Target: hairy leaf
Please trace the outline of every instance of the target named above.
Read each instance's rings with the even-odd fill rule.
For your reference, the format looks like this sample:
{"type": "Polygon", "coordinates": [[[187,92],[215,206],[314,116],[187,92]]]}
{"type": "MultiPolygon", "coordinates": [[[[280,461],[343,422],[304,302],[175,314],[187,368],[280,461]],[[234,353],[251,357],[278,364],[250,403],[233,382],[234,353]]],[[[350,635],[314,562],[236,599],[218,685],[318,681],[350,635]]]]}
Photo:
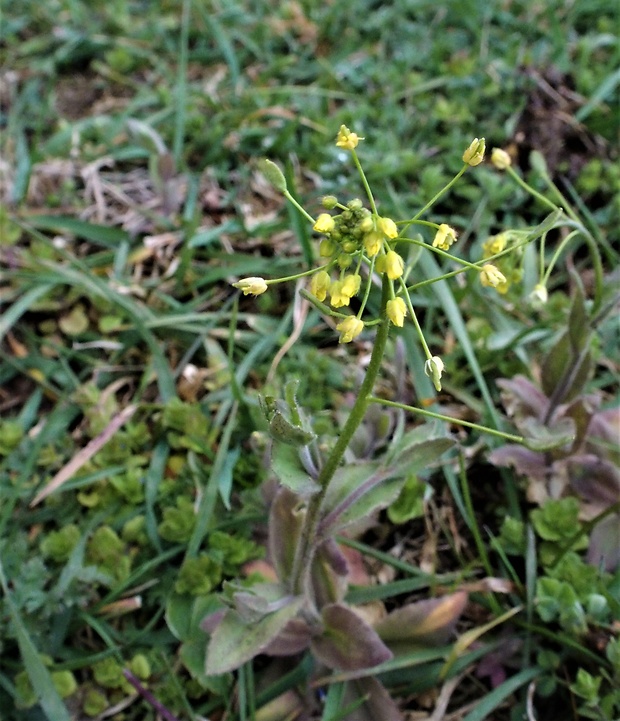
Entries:
{"type": "Polygon", "coordinates": [[[322,617],[324,626],[322,635],[313,638],[311,644],[312,650],[319,659],[329,667],[345,670],[356,670],[373,667],[392,658],[392,653],[381,640],[376,632],[351,609],[341,604],[331,604],[322,609],[322,617]]]}
{"type": "Polygon", "coordinates": [[[258,622],[247,623],[233,610],[229,609],[213,633],[208,646],[205,671],[207,675],[220,674],[234,670],[264,651],[300,610],[304,602],[302,598],[296,597],[289,604],[275,612],[264,617],[258,622]]]}

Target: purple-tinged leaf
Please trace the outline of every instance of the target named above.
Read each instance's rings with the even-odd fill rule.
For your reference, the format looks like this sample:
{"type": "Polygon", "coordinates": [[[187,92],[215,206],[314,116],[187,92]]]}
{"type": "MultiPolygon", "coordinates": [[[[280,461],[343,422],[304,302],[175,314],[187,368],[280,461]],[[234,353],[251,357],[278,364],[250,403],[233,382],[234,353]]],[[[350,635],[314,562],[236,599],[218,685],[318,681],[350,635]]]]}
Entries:
{"type": "MultiPolygon", "coordinates": [[[[319,609],[328,604],[342,601],[347,591],[348,581],[347,577],[336,572],[332,564],[338,557],[329,556],[329,549],[334,547],[338,549],[334,541],[323,543],[318,549],[312,562],[311,585],[315,604],[319,609]]],[[[340,554],[345,564],[344,556],[340,554]]]]}
{"type": "Polygon", "coordinates": [[[542,391],[524,376],[518,375],[511,379],[498,379],[497,384],[501,390],[501,399],[508,416],[513,418],[516,422],[526,417],[533,417],[539,419],[543,419],[549,407],[549,401],[542,391]]]}
{"type": "Polygon", "coordinates": [[[299,497],[286,487],[282,487],[278,491],[271,506],[269,518],[269,536],[268,545],[270,557],[279,579],[283,580],[290,578],[292,571],[296,549],[305,513],[305,506],[299,497]]]}
{"type": "Polygon", "coordinates": [[[312,635],[312,631],[308,623],[303,618],[292,618],[277,636],[264,648],[263,653],[273,656],[285,656],[294,655],[303,651],[309,646],[312,635]]]}
{"type": "Polygon", "coordinates": [[[243,621],[254,622],[267,615],[282,608],[291,602],[292,596],[288,595],[283,585],[276,583],[259,583],[253,585],[247,589],[234,593],[233,598],[236,609],[243,621]]]}
{"type": "Polygon", "coordinates": [[[294,599],[286,606],[275,612],[264,617],[259,622],[247,623],[232,609],[228,610],[214,631],[208,644],[205,674],[210,675],[222,674],[238,668],[245,663],[264,651],[269,645],[282,631],[291,619],[295,617],[305,601],[299,597],[294,599]]]}
{"type": "Polygon", "coordinates": [[[570,456],[564,461],[567,467],[571,487],[580,497],[590,504],[595,507],[595,512],[600,512],[620,501],[620,470],[617,466],[603,458],[590,454],[583,454],[570,456]]]}
{"type": "Polygon", "coordinates": [[[322,635],[314,637],[310,646],[319,660],[332,669],[355,670],[371,668],[392,658],[392,653],[381,640],[375,631],[350,608],[341,604],[331,604],[322,609],[323,629],[322,635]]]}
{"type": "Polygon", "coordinates": [[[540,451],[546,451],[563,447],[567,453],[570,449],[569,444],[573,444],[576,437],[575,424],[572,418],[566,417],[554,422],[552,425],[545,425],[537,419],[533,417],[523,419],[516,424],[520,431],[524,437],[524,445],[531,450],[540,451]]]}

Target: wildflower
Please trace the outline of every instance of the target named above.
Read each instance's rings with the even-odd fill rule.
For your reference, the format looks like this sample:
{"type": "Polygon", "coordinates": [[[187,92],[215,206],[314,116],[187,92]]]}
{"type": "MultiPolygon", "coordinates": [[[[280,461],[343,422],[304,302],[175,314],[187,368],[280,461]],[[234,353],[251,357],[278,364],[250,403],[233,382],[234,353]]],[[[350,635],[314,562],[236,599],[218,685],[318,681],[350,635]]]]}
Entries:
{"type": "Polygon", "coordinates": [[[391,250],[386,253],[387,254],[379,259],[382,262],[377,267],[380,272],[385,272],[390,280],[395,280],[399,278],[403,275],[404,267],[404,263],[403,259],[399,254],[392,250],[391,250]]]}
{"type": "Polygon", "coordinates": [[[491,155],[491,162],[496,168],[500,170],[504,170],[510,166],[512,162],[510,155],[502,149],[498,148],[493,148],[491,155]]]}
{"type": "Polygon", "coordinates": [[[529,297],[530,304],[535,308],[539,308],[546,304],[548,299],[548,292],[546,287],[543,283],[538,283],[534,288],[530,294],[529,297]]]}
{"type": "Polygon", "coordinates": [[[330,214],[326,213],[321,213],[318,217],[314,224],[313,229],[318,232],[323,233],[327,233],[331,232],[334,228],[335,224],[334,218],[330,214]]]}
{"type": "Polygon", "coordinates": [[[486,264],[482,266],[480,273],[480,280],[483,286],[490,286],[496,288],[507,283],[507,279],[497,267],[491,264],[486,264]]]}
{"type": "Polygon", "coordinates": [[[384,237],[382,233],[376,230],[367,233],[364,237],[364,247],[369,257],[375,256],[378,253],[382,246],[384,241],[384,237]]]}
{"type": "Polygon", "coordinates": [[[441,385],[440,381],[444,368],[444,364],[441,358],[437,356],[434,356],[426,361],[424,369],[425,374],[432,379],[434,386],[437,391],[441,391],[441,385]]]}
{"type": "Polygon", "coordinates": [[[450,226],[442,222],[439,226],[432,244],[433,247],[438,248],[446,252],[457,239],[456,231],[450,226]]]}
{"type": "Polygon", "coordinates": [[[310,292],[321,302],[325,300],[331,283],[331,279],[328,273],[324,270],[322,270],[313,275],[310,284],[310,292]]]}
{"type": "Polygon", "coordinates": [[[256,296],[265,292],[268,288],[266,281],[261,277],[249,277],[232,284],[235,287],[243,291],[244,296],[251,294],[256,296]]]}
{"type": "Polygon", "coordinates": [[[364,327],[364,322],[354,316],[349,316],[336,326],[336,330],[340,332],[341,336],[339,342],[342,343],[346,343],[350,342],[361,333],[364,327]]]}
{"type": "Polygon", "coordinates": [[[475,138],[465,151],[462,157],[464,162],[471,166],[476,166],[483,162],[485,150],[485,138],[479,139],[475,138]]]}
{"type": "Polygon", "coordinates": [[[392,323],[399,327],[403,327],[404,323],[404,319],[407,313],[407,310],[405,302],[400,296],[396,298],[388,301],[386,305],[386,312],[387,316],[392,323]]]}
{"type": "Polygon", "coordinates": [[[398,235],[398,229],[395,222],[391,218],[381,217],[377,219],[377,229],[385,235],[389,239],[395,239],[398,235]]]}
{"type": "Polygon", "coordinates": [[[365,139],[360,137],[355,133],[350,131],[345,125],[341,125],[340,129],[337,135],[336,143],[337,147],[349,150],[352,150],[357,147],[359,141],[365,139]]]}
{"type": "Polygon", "coordinates": [[[343,281],[342,292],[350,297],[356,295],[359,290],[361,283],[361,276],[358,274],[352,274],[344,277],[343,281]]]}
{"type": "Polygon", "coordinates": [[[483,258],[487,258],[501,252],[506,246],[508,237],[506,233],[501,233],[495,236],[491,236],[482,244],[483,252],[483,258]]]}

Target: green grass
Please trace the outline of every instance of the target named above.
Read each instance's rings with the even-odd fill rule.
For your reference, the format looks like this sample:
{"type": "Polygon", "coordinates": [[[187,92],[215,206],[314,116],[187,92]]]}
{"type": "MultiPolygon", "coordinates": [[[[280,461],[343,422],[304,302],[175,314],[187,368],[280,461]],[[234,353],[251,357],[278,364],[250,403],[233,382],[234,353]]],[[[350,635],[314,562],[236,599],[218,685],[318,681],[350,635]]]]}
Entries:
{"type": "MultiPolygon", "coordinates": [[[[618,260],[620,176],[617,164],[618,17],[607,2],[398,2],[168,2],[54,0],[43,4],[27,0],[0,8],[0,456],[0,704],[5,721],[58,720],[127,703],[132,691],[120,672],[128,666],[171,714],[184,718],[282,719],[300,704],[298,690],[318,680],[310,655],[284,666],[248,665],[236,676],[204,677],[205,632],[197,630],[205,596],[175,592],[183,564],[201,559],[211,595],[263,554],[267,511],[260,485],[266,478],[259,393],[281,397],[287,379],[299,378],[298,400],[328,444],[340,425],[369,346],[341,345],[315,308],[300,316],[293,285],[278,285],[259,298],[237,297],[229,283],[243,276],[283,277],[313,266],[318,253],[309,225],[258,174],[258,161],[267,156],[284,169],[291,194],[315,216],[326,193],[348,200],[364,192],[334,136],[342,123],[366,137],[359,155],[383,216],[411,217],[460,170],[463,150],[476,135],[512,152],[518,173],[543,194],[549,192],[529,154],[536,149],[547,158],[550,176],[596,240],[606,281],[602,309],[611,310],[618,260]],[[138,410],[100,450],[84,452],[130,404],[138,410]],[[31,502],[82,451],[85,463],[40,504],[31,502]],[[178,634],[165,622],[176,602],[193,623],[178,634]],[[543,123],[522,125],[523,112],[544,106],[543,123]],[[271,372],[272,360],[294,333],[296,341],[271,372]],[[564,138],[563,153],[551,161],[555,135],[564,138]],[[148,674],[138,675],[141,657],[148,659],[148,674]]],[[[569,576],[582,566],[546,562],[568,546],[584,556],[573,535],[551,540],[539,534],[523,475],[487,462],[495,440],[452,426],[461,454],[424,471],[426,514],[394,527],[382,515],[379,526],[349,544],[375,565],[383,584],[352,587],[350,601],[399,604],[472,584],[471,603],[458,628],[460,634],[525,603],[513,624],[484,636],[484,648],[467,648],[449,673],[462,678],[448,710],[466,709],[464,718],[509,721],[509,705],[525,709],[528,683],[537,680],[539,717],[610,718],[613,700],[589,697],[583,667],[609,691],[620,672],[616,645],[602,652],[597,639],[618,637],[607,616],[569,576]],[[479,662],[505,637],[515,642],[501,681],[475,675],[479,662]],[[541,577],[563,584],[564,602],[545,626],[537,611],[541,577]],[[520,581],[497,593],[475,585],[484,575],[520,581]],[[507,515],[524,524],[525,546],[501,523],[507,515]],[[585,631],[566,610],[571,603],[584,612],[585,631]]],[[[575,270],[586,286],[586,309],[591,308],[591,256],[585,242],[563,251],[544,311],[533,315],[525,300],[537,280],[537,257],[527,248],[522,285],[493,298],[467,276],[417,288],[411,295],[426,337],[450,370],[440,397],[421,370],[425,361],[416,335],[409,326],[391,346],[380,389],[384,396],[513,432],[495,381],[520,375],[535,379],[574,309],[575,270]]],[[[486,163],[466,175],[424,218],[458,228],[460,257],[476,263],[488,235],[538,225],[549,210],[486,163]]],[[[420,713],[425,692],[441,689],[445,653],[423,648],[380,676],[403,709],[420,713]]],[[[604,410],[617,406],[618,333],[609,311],[592,322],[592,371],[578,394],[599,393],[604,410]]],[[[334,721],[358,702],[335,681],[312,717],[334,721]]],[[[617,569],[592,581],[612,614],[620,609],[617,569]]],[[[137,697],[112,719],[156,719],[150,703],[137,697]]],[[[421,253],[411,284],[436,276],[443,260],[421,253]]],[[[395,429],[411,425],[414,419],[390,410],[395,429]]],[[[603,451],[617,472],[617,452],[608,438],[603,451]]],[[[561,238],[548,234],[547,260],[561,238]]]]}

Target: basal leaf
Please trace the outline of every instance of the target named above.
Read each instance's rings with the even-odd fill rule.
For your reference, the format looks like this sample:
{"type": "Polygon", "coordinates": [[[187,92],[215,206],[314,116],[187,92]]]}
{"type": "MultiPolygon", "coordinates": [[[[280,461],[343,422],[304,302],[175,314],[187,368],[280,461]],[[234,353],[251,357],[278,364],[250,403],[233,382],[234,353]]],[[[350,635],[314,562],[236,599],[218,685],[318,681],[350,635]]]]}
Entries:
{"type": "Polygon", "coordinates": [[[205,671],[207,675],[221,674],[236,669],[265,650],[269,645],[281,632],[301,608],[304,602],[302,598],[296,597],[288,605],[256,622],[248,623],[242,620],[238,613],[230,609],[226,613],[212,635],[208,645],[205,671]]]}
{"type": "Polygon", "coordinates": [[[329,667],[344,670],[355,670],[373,667],[392,658],[392,653],[381,640],[376,632],[351,609],[341,604],[332,604],[325,607],[322,612],[324,626],[322,634],[312,639],[311,646],[313,651],[318,658],[329,667]]]}

